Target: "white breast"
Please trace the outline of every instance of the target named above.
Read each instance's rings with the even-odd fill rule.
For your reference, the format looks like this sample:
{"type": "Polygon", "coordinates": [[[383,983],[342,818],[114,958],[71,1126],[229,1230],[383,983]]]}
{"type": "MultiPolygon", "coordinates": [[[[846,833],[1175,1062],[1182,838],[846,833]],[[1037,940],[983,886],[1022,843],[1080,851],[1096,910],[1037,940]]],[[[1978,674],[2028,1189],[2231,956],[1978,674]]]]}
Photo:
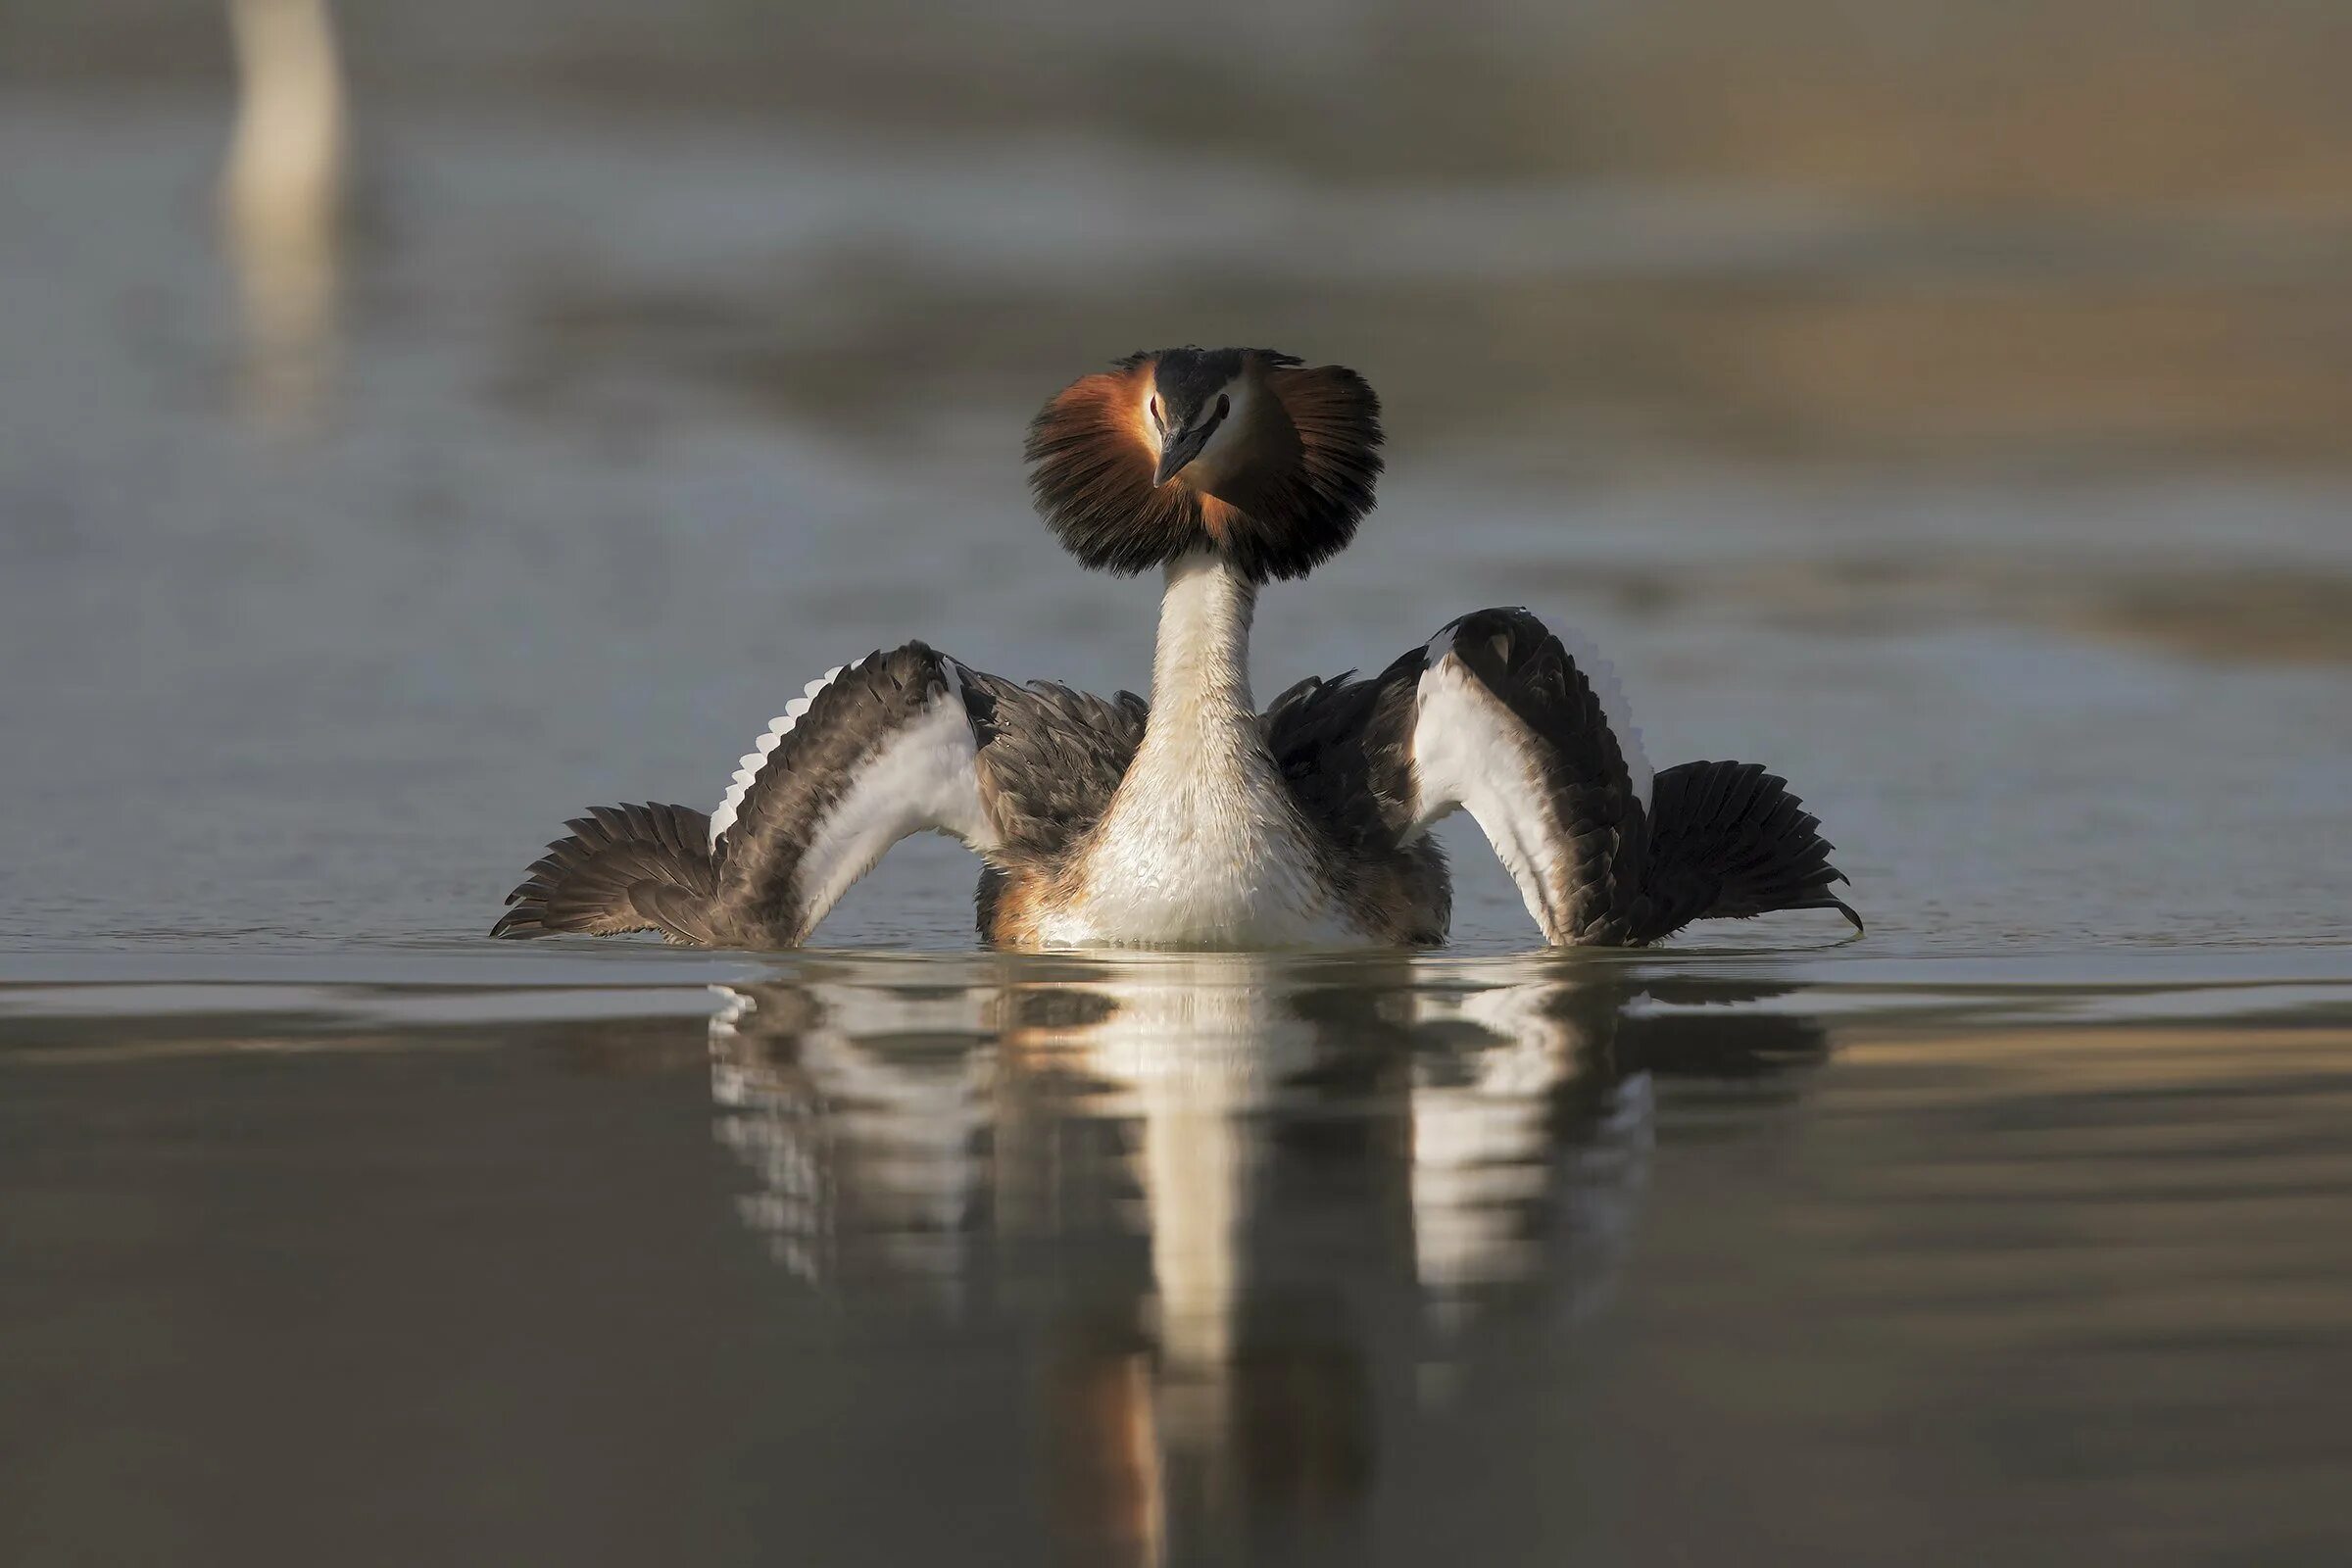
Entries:
{"type": "Polygon", "coordinates": [[[1346,919],[1281,784],[1271,773],[1208,763],[1187,766],[1142,756],[1079,865],[1080,896],[1042,922],[1039,935],[1046,946],[1136,945],[1234,949],[1333,945],[1365,939],[1346,919]]]}
{"type": "Polygon", "coordinates": [[[1213,552],[1204,550],[1170,564],[1154,659],[1152,701],[1144,742],[1076,867],[1079,892],[1069,905],[1042,921],[1038,938],[1047,946],[1131,945],[1231,949],[1311,946],[1359,940],[1323,876],[1315,844],[1267,752],[1247,678],[1248,636],[1256,587],[1213,552]]]}

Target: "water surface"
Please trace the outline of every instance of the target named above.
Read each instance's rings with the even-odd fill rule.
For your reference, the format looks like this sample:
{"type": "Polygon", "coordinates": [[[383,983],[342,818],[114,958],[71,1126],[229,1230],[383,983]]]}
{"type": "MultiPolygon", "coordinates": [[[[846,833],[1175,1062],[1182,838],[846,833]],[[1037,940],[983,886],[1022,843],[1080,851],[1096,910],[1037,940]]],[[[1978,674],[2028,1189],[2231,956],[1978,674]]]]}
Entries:
{"type": "Polygon", "coordinates": [[[217,986],[6,985],[4,1178],[11,1559],[412,1560],[418,1555],[759,1560],[1388,1561],[1860,1558],[2321,1562],[2339,1550],[2352,1160],[2352,995],[2334,963],[2168,979],[2174,963],[2119,963],[2094,987],[1752,953],[1719,959],[1575,957],[559,959],[546,985],[292,984],[282,963],[217,986]]]}

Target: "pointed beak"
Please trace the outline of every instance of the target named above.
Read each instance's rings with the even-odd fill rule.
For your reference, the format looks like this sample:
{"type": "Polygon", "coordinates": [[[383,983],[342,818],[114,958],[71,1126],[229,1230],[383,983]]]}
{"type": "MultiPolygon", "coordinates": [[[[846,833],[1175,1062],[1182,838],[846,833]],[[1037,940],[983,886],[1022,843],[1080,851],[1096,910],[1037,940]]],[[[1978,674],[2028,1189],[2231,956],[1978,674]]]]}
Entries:
{"type": "Polygon", "coordinates": [[[1155,488],[1165,484],[1197,457],[1215,427],[1215,420],[1206,420],[1170,438],[1161,453],[1152,481],[1155,488]]]}

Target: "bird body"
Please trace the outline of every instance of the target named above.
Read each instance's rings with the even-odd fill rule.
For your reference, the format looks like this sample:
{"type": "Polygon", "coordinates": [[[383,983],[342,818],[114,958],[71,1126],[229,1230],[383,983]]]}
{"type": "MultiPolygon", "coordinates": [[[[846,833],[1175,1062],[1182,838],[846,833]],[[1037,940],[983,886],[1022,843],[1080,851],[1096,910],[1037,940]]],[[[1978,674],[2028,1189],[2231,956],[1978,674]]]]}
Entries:
{"type": "Polygon", "coordinates": [[[1700,762],[1653,772],[1610,669],[1521,609],[1463,615],[1374,676],[1302,680],[1260,711],[1250,690],[1248,637],[1263,583],[1302,575],[1351,540],[1381,466],[1377,399],[1354,372],[1264,351],[1184,349],[1135,356],[1064,389],[1033,423],[1028,450],[1040,514],[1083,564],[1125,574],[1159,567],[1165,580],[1150,701],[1004,681],[915,642],[867,656],[810,682],[761,735],[713,814],[676,807],[605,808],[575,821],[514,892],[494,935],[659,930],[675,941],[796,947],[893,843],[926,829],[958,838],[983,860],[976,908],[981,938],[1004,948],[1428,946],[1445,940],[1451,908],[1448,870],[1429,829],[1457,809],[1479,822],[1547,944],[1627,946],[1656,941],[1694,919],[1810,907],[1853,911],[1830,894],[1829,847],[1783,781],[1751,763],[1700,762]]]}
{"type": "Polygon", "coordinates": [[[1365,935],[1348,925],[1323,867],[1323,845],[1275,767],[1250,693],[1246,654],[1254,595],[1251,585],[1205,551],[1171,564],[1154,662],[1152,707],[1140,746],[1102,817],[1079,835],[1061,897],[1045,888],[1026,902],[1037,911],[1026,930],[1005,929],[1004,936],[1038,946],[1129,945],[1252,948],[1340,943],[1365,935]]]}

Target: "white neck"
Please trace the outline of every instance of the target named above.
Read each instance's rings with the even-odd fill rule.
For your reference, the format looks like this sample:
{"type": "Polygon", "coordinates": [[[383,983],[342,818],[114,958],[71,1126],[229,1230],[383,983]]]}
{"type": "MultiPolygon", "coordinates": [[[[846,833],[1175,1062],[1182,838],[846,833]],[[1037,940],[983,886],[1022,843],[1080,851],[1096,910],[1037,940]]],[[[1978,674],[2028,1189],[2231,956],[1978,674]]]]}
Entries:
{"type": "Polygon", "coordinates": [[[1145,943],[1156,946],[1259,947],[1308,944],[1342,936],[1321,882],[1316,853],[1263,738],[1248,678],[1248,641],[1256,587],[1227,564],[1203,552],[1170,564],[1155,654],[1152,701],[1143,742],[1087,852],[1080,875],[1084,890],[1070,908],[1044,929],[1048,944],[1145,943]]]}
{"type": "Polygon", "coordinates": [[[1236,767],[1235,747],[1263,751],[1249,677],[1249,642],[1256,593],[1255,585],[1215,554],[1196,551],[1169,564],[1154,659],[1151,712],[1143,745],[1146,754],[1180,749],[1195,766],[1236,767]]]}

